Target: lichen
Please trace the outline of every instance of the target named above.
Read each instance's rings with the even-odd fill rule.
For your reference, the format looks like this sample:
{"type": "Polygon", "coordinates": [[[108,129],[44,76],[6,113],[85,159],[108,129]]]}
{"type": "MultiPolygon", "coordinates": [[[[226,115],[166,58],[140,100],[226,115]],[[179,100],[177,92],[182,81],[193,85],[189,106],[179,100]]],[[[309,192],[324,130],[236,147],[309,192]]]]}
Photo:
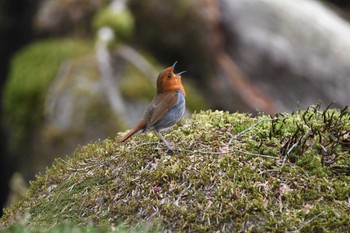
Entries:
{"type": "Polygon", "coordinates": [[[166,138],[183,151],[168,152],[153,134],[139,134],[122,144],[117,142],[119,135],[115,138],[97,142],[78,148],[72,157],[57,160],[45,175],[40,175],[32,182],[27,196],[16,208],[8,209],[2,219],[6,225],[16,222],[16,215],[20,218],[29,212],[30,219],[25,226],[32,230],[39,226],[55,226],[65,222],[73,222],[82,227],[88,222],[98,225],[105,224],[110,227],[122,222],[131,227],[136,226],[139,222],[148,223],[156,229],[178,232],[212,232],[216,231],[227,232],[237,231],[270,232],[298,231],[303,232],[333,231],[342,232],[350,228],[349,206],[350,158],[349,154],[350,110],[328,109],[321,111],[319,106],[313,106],[304,111],[299,111],[293,114],[280,114],[274,117],[263,115],[253,117],[247,114],[210,111],[196,113],[184,120],[172,130],[164,134],[166,138]]]}

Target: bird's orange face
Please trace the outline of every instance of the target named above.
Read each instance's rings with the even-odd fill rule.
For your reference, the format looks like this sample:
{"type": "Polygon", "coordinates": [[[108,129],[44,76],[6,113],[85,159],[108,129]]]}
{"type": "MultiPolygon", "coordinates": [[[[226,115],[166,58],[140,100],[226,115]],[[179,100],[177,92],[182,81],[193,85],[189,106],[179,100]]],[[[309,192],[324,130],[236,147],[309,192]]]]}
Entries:
{"type": "Polygon", "coordinates": [[[181,79],[181,75],[174,74],[174,66],[171,66],[162,71],[159,75],[157,79],[157,93],[161,93],[169,91],[180,90],[183,92],[184,96],[186,96],[186,93],[182,84],[181,79]]]}

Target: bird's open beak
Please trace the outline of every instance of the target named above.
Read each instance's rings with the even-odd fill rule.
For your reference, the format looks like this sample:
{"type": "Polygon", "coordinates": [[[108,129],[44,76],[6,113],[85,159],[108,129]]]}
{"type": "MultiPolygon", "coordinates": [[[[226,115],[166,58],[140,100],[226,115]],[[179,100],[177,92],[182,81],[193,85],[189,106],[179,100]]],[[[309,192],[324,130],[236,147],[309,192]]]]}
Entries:
{"type": "Polygon", "coordinates": [[[177,63],[177,61],[175,61],[175,62],[172,66],[173,70],[174,70],[177,63]]]}
{"type": "MultiPolygon", "coordinates": [[[[176,62],[172,65],[173,71],[175,70],[175,67],[177,63],[177,61],[174,61],[176,62]]],[[[179,76],[187,71],[183,71],[178,73],[175,75],[179,76]]]]}
{"type": "Polygon", "coordinates": [[[187,71],[183,71],[178,73],[175,75],[179,76],[187,71]]]}

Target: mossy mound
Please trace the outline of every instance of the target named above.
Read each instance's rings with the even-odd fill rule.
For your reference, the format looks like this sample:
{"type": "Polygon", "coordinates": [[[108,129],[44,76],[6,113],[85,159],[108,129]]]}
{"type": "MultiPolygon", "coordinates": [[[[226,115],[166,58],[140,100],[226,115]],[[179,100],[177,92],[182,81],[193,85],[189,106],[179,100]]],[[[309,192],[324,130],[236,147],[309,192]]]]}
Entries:
{"type": "Polygon", "coordinates": [[[32,183],[27,197],[15,207],[7,210],[3,220],[6,225],[16,222],[26,216],[25,224],[30,229],[45,226],[49,227],[68,222],[84,225],[91,224],[112,226],[122,222],[132,227],[141,222],[167,231],[210,232],[218,231],[227,232],[252,231],[256,232],[275,231],[282,232],[286,231],[317,232],[331,231],[342,232],[350,229],[349,201],[350,187],[350,156],[349,152],[350,132],[350,111],[346,109],[342,110],[328,109],[322,112],[317,105],[293,114],[280,114],[274,117],[266,116],[252,117],[246,114],[211,111],[197,113],[185,120],[166,135],[167,139],[183,150],[179,152],[167,152],[165,148],[153,134],[135,135],[128,143],[120,144],[113,140],[106,140],[78,148],[73,158],[59,159],[47,171],[46,175],[41,175],[32,183]]]}

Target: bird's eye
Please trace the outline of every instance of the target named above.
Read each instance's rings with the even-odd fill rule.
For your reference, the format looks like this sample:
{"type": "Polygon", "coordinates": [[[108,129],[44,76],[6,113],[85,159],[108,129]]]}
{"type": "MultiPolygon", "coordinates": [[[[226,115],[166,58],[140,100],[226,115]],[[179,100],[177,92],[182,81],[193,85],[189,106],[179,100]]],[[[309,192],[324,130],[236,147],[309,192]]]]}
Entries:
{"type": "Polygon", "coordinates": [[[170,72],[167,77],[170,79],[172,76],[172,74],[170,72]]]}

